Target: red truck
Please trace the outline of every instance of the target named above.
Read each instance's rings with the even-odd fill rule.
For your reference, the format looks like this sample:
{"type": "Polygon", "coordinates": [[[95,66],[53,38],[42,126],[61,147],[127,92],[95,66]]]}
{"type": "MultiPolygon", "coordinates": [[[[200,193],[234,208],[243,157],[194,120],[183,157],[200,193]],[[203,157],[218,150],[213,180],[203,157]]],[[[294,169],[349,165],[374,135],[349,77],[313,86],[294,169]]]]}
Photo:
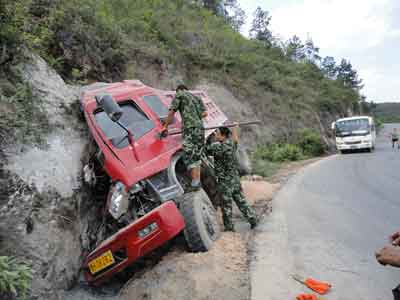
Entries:
{"type": "MultiPolygon", "coordinates": [[[[190,177],[181,159],[182,139],[181,134],[169,135],[164,138],[160,138],[163,120],[167,117],[169,105],[175,95],[174,91],[163,91],[152,88],[136,80],[126,80],[122,82],[109,84],[95,84],[84,91],[81,96],[80,104],[92,138],[94,147],[90,159],[84,167],[84,181],[94,187],[100,171],[108,183],[108,191],[104,207],[102,237],[94,249],[85,260],[84,265],[85,279],[96,286],[134,262],[141,257],[183,232],[190,250],[195,251],[207,251],[221,234],[213,203],[219,196],[215,189],[215,182],[208,171],[211,162],[204,159],[202,182],[203,189],[189,193],[190,177]]],[[[205,128],[222,125],[227,122],[227,117],[203,91],[190,91],[202,99],[209,114],[204,120],[205,128]]],[[[170,131],[181,130],[181,118],[177,113],[173,122],[169,127],[170,131]]],[[[206,130],[206,138],[209,138],[214,130],[206,130]]]]}

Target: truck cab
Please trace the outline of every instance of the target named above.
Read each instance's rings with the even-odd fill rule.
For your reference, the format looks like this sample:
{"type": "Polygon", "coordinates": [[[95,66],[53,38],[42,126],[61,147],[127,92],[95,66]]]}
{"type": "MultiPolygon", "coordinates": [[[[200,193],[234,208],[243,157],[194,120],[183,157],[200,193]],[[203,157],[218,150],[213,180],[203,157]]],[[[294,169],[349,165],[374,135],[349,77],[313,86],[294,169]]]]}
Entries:
{"type": "MultiPolygon", "coordinates": [[[[84,167],[84,178],[86,183],[94,188],[99,184],[97,178],[106,178],[107,192],[104,198],[104,210],[96,244],[85,260],[83,267],[87,282],[94,284],[100,284],[135,261],[183,232],[191,251],[207,251],[220,234],[219,224],[216,220],[216,213],[212,201],[216,197],[215,186],[210,188],[210,177],[202,184],[205,190],[194,192],[188,190],[188,181],[189,175],[181,160],[182,136],[178,134],[160,138],[163,122],[168,113],[168,108],[175,95],[174,91],[163,91],[149,87],[137,80],[127,80],[122,82],[109,84],[96,84],[85,89],[81,95],[80,104],[93,142],[88,160],[84,167]],[[118,118],[108,111],[107,105],[117,107],[118,118]]],[[[204,121],[205,127],[223,125],[228,119],[213,101],[202,91],[190,91],[203,101],[208,113],[204,121]]],[[[173,122],[170,126],[170,131],[181,130],[181,117],[177,113],[173,122]]],[[[205,156],[203,164],[205,168],[211,164],[205,156]]],[[[209,138],[214,130],[206,130],[206,138],[209,138]]]]}

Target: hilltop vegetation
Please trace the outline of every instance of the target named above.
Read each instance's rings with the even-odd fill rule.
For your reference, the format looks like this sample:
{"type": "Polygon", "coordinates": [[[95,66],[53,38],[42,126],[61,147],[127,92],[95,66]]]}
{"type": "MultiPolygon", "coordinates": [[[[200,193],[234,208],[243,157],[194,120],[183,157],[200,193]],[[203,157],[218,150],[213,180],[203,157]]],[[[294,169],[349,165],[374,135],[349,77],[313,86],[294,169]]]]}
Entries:
{"type": "MultiPolygon", "coordinates": [[[[12,67],[22,59],[25,49],[38,53],[69,82],[86,83],[94,81],[113,81],[136,76],[141,62],[146,61],[158,67],[161,72],[171,67],[177,70],[191,84],[203,78],[225,85],[242,99],[247,99],[265,121],[273,119],[286,138],[293,138],[291,132],[299,127],[315,127],[316,120],[310,120],[310,112],[316,112],[317,116],[322,116],[326,113],[344,116],[351,110],[357,110],[361,98],[359,92],[361,84],[356,72],[348,61],[343,60],[338,65],[332,57],[321,58],[317,48],[310,39],[304,43],[296,36],[287,41],[278,40],[269,30],[270,15],[259,8],[255,13],[249,39],[238,32],[244,21],[244,14],[235,0],[223,1],[214,0],[202,1],[176,0],[72,0],[68,1],[54,0],[3,0],[0,5],[0,71],[5,79],[0,81],[0,94],[10,97],[18,93],[18,85],[14,84],[16,74],[12,67]]],[[[32,118],[41,114],[33,113],[32,118]]]]}
{"type": "Polygon", "coordinates": [[[369,104],[369,109],[374,116],[384,123],[400,123],[400,103],[392,102],[388,102],[386,103],[373,103],[369,104]]]}

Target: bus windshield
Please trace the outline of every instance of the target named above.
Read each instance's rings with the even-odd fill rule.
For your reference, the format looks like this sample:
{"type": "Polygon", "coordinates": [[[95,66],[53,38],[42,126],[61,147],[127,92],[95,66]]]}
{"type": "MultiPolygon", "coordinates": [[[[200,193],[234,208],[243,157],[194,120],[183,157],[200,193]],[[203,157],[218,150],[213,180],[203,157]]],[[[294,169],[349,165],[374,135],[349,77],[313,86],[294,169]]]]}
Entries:
{"type": "Polygon", "coordinates": [[[353,119],[349,120],[339,121],[335,123],[335,128],[336,136],[340,137],[356,135],[366,135],[370,133],[370,130],[369,121],[366,117],[361,119],[353,119]]]}

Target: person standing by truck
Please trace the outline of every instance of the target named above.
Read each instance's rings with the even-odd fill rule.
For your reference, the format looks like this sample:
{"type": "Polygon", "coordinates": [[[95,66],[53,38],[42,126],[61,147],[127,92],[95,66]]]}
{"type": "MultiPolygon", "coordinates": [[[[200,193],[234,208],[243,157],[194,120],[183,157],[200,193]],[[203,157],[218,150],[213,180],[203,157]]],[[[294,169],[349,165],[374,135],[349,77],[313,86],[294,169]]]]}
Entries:
{"type": "Polygon", "coordinates": [[[201,156],[204,151],[205,141],[205,133],[202,119],[207,117],[207,111],[201,99],[189,92],[184,83],[179,83],[176,89],[176,94],[169,108],[169,113],[164,123],[164,126],[162,132],[167,135],[168,131],[168,125],[171,123],[175,113],[179,110],[183,124],[183,160],[187,167],[190,171],[192,180],[191,185],[192,189],[197,189],[201,187],[200,179],[201,173],[201,156]]]}
{"type": "Polygon", "coordinates": [[[217,141],[206,146],[206,154],[214,157],[214,164],[215,174],[220,192],[221,192],[223,200],[222,207],[223,220],[225,231],[234,231],[234,227],[232,219],[232,202],[234,201],[253,229],[257,225],[258,221],[255,212],[247,202],[243,194],[239,173],[239,165],[236,154],[238,147],[238,125],[236,125],[231,132],[227,127],[218,128],[215,134],[215,138],[217,141]]]}

